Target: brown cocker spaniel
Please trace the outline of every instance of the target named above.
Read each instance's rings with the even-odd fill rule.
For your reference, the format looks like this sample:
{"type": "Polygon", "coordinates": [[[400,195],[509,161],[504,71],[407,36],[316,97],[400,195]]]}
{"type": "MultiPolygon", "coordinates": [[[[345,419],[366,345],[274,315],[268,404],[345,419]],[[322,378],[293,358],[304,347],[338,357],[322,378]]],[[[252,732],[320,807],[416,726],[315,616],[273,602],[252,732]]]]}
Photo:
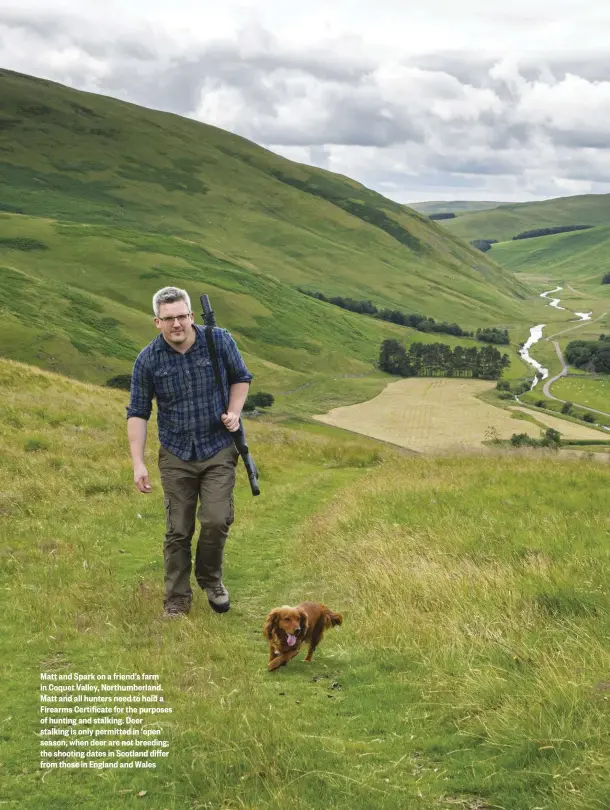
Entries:
{"type": "Polygon", "coordinates": [[[342,624],[342,615],[331,610],[323,604],[312,602],[303,602],[296,607],[284,606],[276,608],[269,613],[266,619],[264,627],[264,635],[269,642],[270,656],[267,670],[272,671],[287,664],[290,659],[297,655],[301,647],[305,642],[309,642],[309,648],[304,661],[310,662],[314,651],[322,638],[325,629],[342,624]]]}

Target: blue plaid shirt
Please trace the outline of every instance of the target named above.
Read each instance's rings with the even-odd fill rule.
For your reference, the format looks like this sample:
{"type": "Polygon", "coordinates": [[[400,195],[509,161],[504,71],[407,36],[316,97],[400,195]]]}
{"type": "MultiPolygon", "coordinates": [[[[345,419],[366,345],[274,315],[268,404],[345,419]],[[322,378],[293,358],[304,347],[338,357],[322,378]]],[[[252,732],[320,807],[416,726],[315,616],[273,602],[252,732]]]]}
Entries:
{"type": "MultiPolygon", "coordinates": [[[[232,436],[221,422],[223,407],[221,395],[217,385],[207,346],[204,327],[193,325],[197,335],[194,344],[183,354],[172,348],[160,335],[141,351],[135,362],[132,374],[130,403],[127,409],[127,418],[136,417],[148,420],[151,414],[153,396],[157,399],[159,441],[167,450],[184,460],[195,458],[199,460],[207,459],[232,443],[232,436]]],[[[213,336],[226,397],[228,402],[229,386],[235,383],[250,382],[253,376],[247,369],[232,336],[225,329],[213,328],[213,336]]]]}

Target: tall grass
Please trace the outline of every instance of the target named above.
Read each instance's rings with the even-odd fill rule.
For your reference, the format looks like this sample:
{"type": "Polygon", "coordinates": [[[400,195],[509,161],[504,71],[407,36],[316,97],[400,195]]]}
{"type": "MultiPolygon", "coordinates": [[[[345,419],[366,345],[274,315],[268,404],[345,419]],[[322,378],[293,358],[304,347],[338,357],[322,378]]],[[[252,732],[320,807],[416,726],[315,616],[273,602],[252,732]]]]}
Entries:
{"type": "Polygon", "coordinates": [[[602,464],[524,453],[430,459],[404,455],[378,443],[295,421],[283,427],[264,422],[248,423],[250,444],[260,469],[262,496],[252,499],[241,469],[236,495],[237,519],[227,548],[225,577],[234,605],[226,617],[213,614],[199,593],[189,618],[165,625],[161,616],[163,507],[155,464],[154,429],[149,454],[154,494],[140,497],[132,486],[120,392],[88,386],[3,361],[0,490],[0,518],[6,540],[2,549],[3,627],[1,638],[4,743],[2,800],[10,806],[50,810],[69,807],[241,808],[493,807],[514,810],[582,810],[607,806],[608,720],[608,468],[602,464]],[[39,771],[38,692],[40,670],[106,672],[158,673],[173,713],[162,723],[172,754],[155,772],[72,773],[39,771]],[[300,657],[278,673],[267,674],[262,624],[270,607],[316,598],[345,613],[344,627],[327,633],[309,666],[300,657]]]}

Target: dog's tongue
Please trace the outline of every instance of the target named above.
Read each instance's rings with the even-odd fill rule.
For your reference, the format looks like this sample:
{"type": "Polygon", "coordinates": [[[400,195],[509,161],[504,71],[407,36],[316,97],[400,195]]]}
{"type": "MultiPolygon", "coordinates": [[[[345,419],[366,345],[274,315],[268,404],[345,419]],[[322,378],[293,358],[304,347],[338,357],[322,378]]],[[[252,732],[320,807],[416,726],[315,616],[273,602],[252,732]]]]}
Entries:
{"type": "Polygon", "coordinates": [[[292,634],[287,634],[287,642],[289,646],[294,646],[296,643],[296,636],[292,634]]]}

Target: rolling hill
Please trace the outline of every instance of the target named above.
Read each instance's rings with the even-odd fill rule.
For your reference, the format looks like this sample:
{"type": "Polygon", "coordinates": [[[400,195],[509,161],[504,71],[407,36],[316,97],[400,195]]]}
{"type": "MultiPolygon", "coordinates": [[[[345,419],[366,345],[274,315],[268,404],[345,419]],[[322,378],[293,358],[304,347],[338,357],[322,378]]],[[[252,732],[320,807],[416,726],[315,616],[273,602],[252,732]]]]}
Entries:
{"type": "MultiPolygon", "coordinates": [[[[607,333],[610,323],[610,284],[601,284],[602,278],[610,269],[610,226],[604,225],[581,231],[503,242],[492,246],[491,253],[502,266],[524,278],[532,285],[545,286],[549,289],[559,286],[563,289],[557,293],[562,306],[573,312],[592,312],[591,320],[580,324],[566,323],[562,329],[555,327],[550,332],[560,332],[559,342],[563,349],[573,339],[595,340],[602,333],[607,333]]],[[[553,350],[549,347],[551,363],[557,362],[553,350]]],[[[610,410],[610,403],[606,402],[606,410],[610,410]]]]}
{"type": "MultiPolygon", "coordinates": [[[[365,438],[318,425],[277,425],[252,421],[247,429],[261,476],[262,497],[252,499],[241,463],[236,488],[236,521],[227,545],[225,575],[234,606],[218,618],[197,587],[191,614],[178,624],[162,621],[164,497],[151,463],[152,494],[143,496],[134,490],[120,394],[0,358],[2,425],[0,433],[0,497],[2,616],[0,639],[0,696],[6,709],[2,735],[2,797],[5,806],[30,810],[104,810],[225,808],[371,810],[478,808],[585,810],[608,807],[610,754],[608,731],[609,614],[608,465],[535,454],[478,454],[435,458],[406,455],[365,438]],[[145,720],[146,728],[160,727],[169,753],[154,769],[63,772],[42,760],[41,673],[155,673],[170,714],[145,720]],[[309,665],[300,656],[280,673],[267,673],[268,650],[262,632],[265,615],[275,605],[294,604],[305,598],[320,599],[345,615],[341,630],[327,634],[309,665]]],[[[153,459],[157,448],[154,431],[148,453],[153,459]]],[[[77,713],[85,729],[92,715],[77,713]]]]}
{"type": "Polygon", "coordinates": [[[531,273],[535,272],[552,273],[559,283],[571,280],[595,286],[599,295],[607,294],[610,299],[610,285],[601,285],[601,276],[610,269],[610,225],[602,225],[586,230],[505,242],[492,246],[493,257],[503,266],[516,272],[531,273]]]}
{"type": "MultiPolygon", "coordinates": [[[[5,72],[0,77],[0,276],[4,284],[0,323],[2,400],[0,442],[0,521],[6,541],[2,546],[3,632],[0,636],[0,696],[11,712],[3,727],[3,801],[34,810],[133,808],[144,798],[148,807],[349,808],[448,807],[577,810],[608,806],[608,613],[607,467],[545,454],[492,452],[425,458],[305,420],[252,420],[247,428],[260,473],[262,498],[250,498],[241,464],[236,487],[237,520],[227,547],[226,579],[234,606],[225,618],[214,615],[198,591],[192,613],[182,624],[162,623],[164,509],[159,477],[150,464],[154,492],[144,498],[134,489],[123,415],[125,392],[90,385],[129,369],[139,348],[152,337],[151,293],[168,282],[210,294],[218,319],[235,334],[258,383],[282,397],[296,395],[304,413],[374,396],[388,380],[370,367],[383,336],[438,339],[338,309],[299,293],[298,285],[457,321],[465,327],[535,323],[529,286],[427,219],[344,178],[288,162],[241,139],[202,124],[5,72]],[[51,752],[69,757],[41,739],[41,673],[155,673],[168,711],[159,722],[168,757],[153,770],[53,772],[51,752]],[[267,673],[262,624],[270,607],[316,598],[345,613],[345,626],[321,645],[312,664],[296,661],[276,678],[267,673]]],[[[147,454],[154,459],[157,433],[152,430],[147,454]]],[[[114,737],[100,737],[98,754],[114,737]]]]}
{"type": "Polygon", "coordinates": [[[501,206],[504,203],[489,201],[429,201],[427,202],[417,202],[408,204],[411,208],[426,215],[441,213],[467,213],[488,210],[501,206]]]}
{"type": "Polygon", "coordinates": [[[409,334],[403,329],[350,313],[304,296],[297,287],[371,300],[377,305],[417,312],[468,327],[523,322],[532,303],[528,287],[489,259],[423,216],[344,177],[290,162],[237,136],[197,122],[7,71],[0,71],[0,276],[13,295],[4,299],[0,335],[6,356],[96,382],[129,370],[138,349],[154,336],[149,305],[154,291],[170,282],[188,288],[194,299],[202,292],[210,294],[219,322],[235,334],[260,382],[272,382],[276,390],[295,387],[313,374],[367,374],[383,337],[409,334]]]}
{"type": "MultiPolygon", "coordinates": [[[[545,313],[545,340],[534,348],[534,357],[549,368],[552,376],[558,374],[562,367],[556,351],[557,346],[565,353],[567,345],[573,340],[597,340],[601,333],[607,333],[610,326],[610,284],[601,284],[602,278],[610,268],[610,225],[599,225],[586,230],[502,242],[493,245],[490,252],[502,266],[520,276],[539,289],[558,289],[556,294],[567,320],[561,325],[555,322],[549,312],[545,313]],[[570,313],[591,313],[589,320],[579,321],[570,313]]],[[[609,412],[608,390],[604,378],[594,375],[586,378],[582,376],[553,385],[552,394],[561,398],[609,412]]],[[[524,396],[525,401],[536,402],[540,397],[533,392],[524,396]]]]}
{"type": "Polygon", "coordinates": [[[491,210],[461,213],[453,219],[441,222],[448,231],[466,240],[483,239],[510,240],[519,233],[533,229],[571,225],[604,225],[610,221],[610,195],[580,195],[571,197],[558,198],[539,202],[503,204],[491,210]]]}
{"type": "MultiPolygon", "coordinates": [[[[500,206],[493,210],[458,215],[453,219],[440,222],[449,232],[456,233],[466,239],[485,238],[498,240],[487,254],[501,266],[537,287],[541,285],[563,286],[562,305],[577,311],[593,311],[596,318],[607,309],[610,298],[610,285],[601,285],[602,278],[610,269],[610,195],[583,195],[540,202],[500,206]],[[588,225],[588,229],[516,240],[511,237],[526,231],[567,225],[588,225]]],[[[592,323],[585,331],[595,334],[607,327],[604,321],[597,330],[592,323]]]]}

